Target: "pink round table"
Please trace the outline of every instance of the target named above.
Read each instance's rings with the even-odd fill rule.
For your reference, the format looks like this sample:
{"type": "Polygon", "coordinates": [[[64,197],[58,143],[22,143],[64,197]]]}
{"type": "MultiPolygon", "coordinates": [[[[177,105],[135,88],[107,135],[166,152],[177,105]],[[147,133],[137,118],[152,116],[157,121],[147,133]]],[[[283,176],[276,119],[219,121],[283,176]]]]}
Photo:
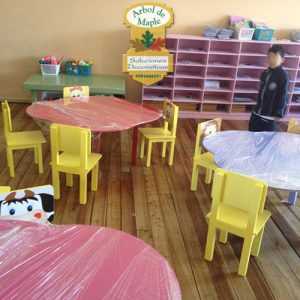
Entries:
{"type": "Polygon", "coordinates": [[[0,221],[0,279],[1,283],[0,300],[18,299],[23,300],[47,299],[120,300],[181,300],[180,288],[174,273],[165,259],[148,245],[132,236],[116,230],[101,227],[80,225],[48,225],[19,221],[0,221]]]}
{"type": "Polygon", "coordinates": [[[110,132],[127,130],[133,127],[132,154],[132,162],[135,163],[137,150],[137,130],[138,126],[158,120],[162,116],[161,112],[152,108],[148,108],[138,104],[129,102],[125,100],[114,97],[104,96],[91,96],[89,97],[76,99],[76,98],[66,101],[62,99],[51,101],[42,101],[34,103],[28,107],[26,111],[32,118],[53,123],[57,123],[77,126],[81,127],[90,128],[92,132],[100,134],[106,132],[110,132]]]}

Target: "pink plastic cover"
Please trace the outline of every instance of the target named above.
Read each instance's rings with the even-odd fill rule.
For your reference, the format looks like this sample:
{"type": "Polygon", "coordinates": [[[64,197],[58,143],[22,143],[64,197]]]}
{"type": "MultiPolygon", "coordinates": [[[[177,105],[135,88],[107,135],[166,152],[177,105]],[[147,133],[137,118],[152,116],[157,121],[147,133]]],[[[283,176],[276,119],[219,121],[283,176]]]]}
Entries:
{"type": "Polygon", "coordinates": [[[78,299],[91,300],[95,299],[114,300],[163,300],[168,299],[176,300],[181,299],[180,289],[174,273],[165,259],[158,254],[155,250],[142,241],[122,232],[107,228],[81,225],[49,225],[20,221],[0,221],[0,300],[17,299],[23,300],[46,299],[78,299]]]}

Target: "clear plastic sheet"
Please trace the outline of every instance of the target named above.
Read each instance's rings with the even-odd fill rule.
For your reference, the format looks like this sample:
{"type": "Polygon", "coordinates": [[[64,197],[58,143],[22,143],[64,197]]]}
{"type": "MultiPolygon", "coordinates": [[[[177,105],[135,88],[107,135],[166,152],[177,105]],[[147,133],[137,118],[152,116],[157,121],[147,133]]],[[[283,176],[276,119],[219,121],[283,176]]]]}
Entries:
{"type": "Polygon", "coordinates": [[[160,111],[121,99],[115,97],[103,96],[92,96],[87,98],[75,99],[64,101],[63,99],[52,101],[41,101],[34,103],[28,107],[26,111],[32,118],[53,123],[65,124],[89,128],[94,132],[109,132],[126,130],[139,125],[152,122],[160,118],[163,114],[160,111]]]}
{"type": "Polygon", "coordinates": [[[252,176],[265,181],[270,187],[292,191],[300,191],[300,135],[283,132],[259,132],[237,131],[223,131],[210,136],[203,141],[203,145],[206,150],[214,154],[214,158],[217,165],[222,168],[246,175],[252,176]]]}
{"type": "Polygon", "coordinates": [[[79,225],[49,225],[20,221],[6,221],[0,221],[0,300],[20,299],[24,300],[45,299],[57,300],[62,299],[78,299],[91,300],[95,299],[112,300],[163,300],[167,299],[174,300],[181,299],[180,289],[174,273],[165,259],[152,248],[141,241],[125,233],[108,228],[79,225]]]}

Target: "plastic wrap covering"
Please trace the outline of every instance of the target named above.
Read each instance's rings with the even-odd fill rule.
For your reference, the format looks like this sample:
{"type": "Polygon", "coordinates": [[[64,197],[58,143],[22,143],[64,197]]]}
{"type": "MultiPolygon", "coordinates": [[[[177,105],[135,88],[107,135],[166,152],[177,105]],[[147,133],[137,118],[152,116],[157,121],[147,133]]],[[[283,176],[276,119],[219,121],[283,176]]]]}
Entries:
{"type": "Polygon", "coordinates": [[[214,154],[214,158],[217,165],[222,168],[246,175],[252,176],[265,181],[271,187],[280,189],[284,189],[292,191],[300,191],[300,135],[281,132],[259,132],[237,131],[224,131],[208,137],[203,141],[203,145],[206,150],[214,154]]]}
{"type": "Polygon", "coordinates": [[[134,237],[122,232],[107,228],[81,225],[59,226],[49,225],[20,221],[0,221],[0,300],[20,299],[24,300],[45,299],[57,300],[62,299],[74,299],[92,300],[96,299],[115,300],[140,300],[181,299],[180,289],[174,273],[164,258],[159,255],[154,249],[134,237]]]}
{"type": "Polygon", "coordinates": [[[48,101],[40,101],[29,106],[26,111],[32,117],[36,119],[53,123],[57,123],[77,126],[89,128],[94,132],[109,132],[126,130],[130,128],[157,120],[162,116],[162,113],[154,109],[147,108],[139,104],[132,103],[128,101],[113,97],[101,96],[93,96],[85,98],[48,101]]]}

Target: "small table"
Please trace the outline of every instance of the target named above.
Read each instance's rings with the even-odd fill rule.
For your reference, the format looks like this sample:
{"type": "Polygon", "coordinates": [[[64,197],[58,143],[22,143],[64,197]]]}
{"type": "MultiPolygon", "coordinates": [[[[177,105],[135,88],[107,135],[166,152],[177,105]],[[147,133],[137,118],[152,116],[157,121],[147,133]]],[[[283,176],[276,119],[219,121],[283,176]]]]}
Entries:
{"type": "Polygon", "coordinates": [[[132,164],[136,163],[137,150],[138,126],[155,121],[162,117],[162,112],[159,111],[153,108],[147,108],[140,104],[133,103],[125,100],[114,97],[102,96],[91,96],[86,98],[76,99],[72,99],[68,102],[66,102],[62,99],[53,101],[42,101],[36,102],[27,107],[26,111],[31,117],[40,121],[46,121],[52,123],[57,123],[82,127],[89,128],[95,134],[100,134],[106,132],[113,132],[127,130],[133,127],[132,152],[132,164]]]}
{"type": "Polygon", "coordinates": [[[1,256],[0,273],[3,284],[0,290],[0,300],[14,299],[18,300],[45,299],[68,299],[77,300],[81,299],[124,300],[181,300],[180,288],[175,275],[167,261],[151,247],[140,240],[126,233],[108,228],[83,225],[47,225],[29,222],[1,220],[0,225],[0,240],[1,256]]]}
{"type": "Polygon", "coordinates": [[[125,81],[125,77],[121,76],[113,75],[102,75],[80,76],[69,75],[63,74],[56,76],[44,76],[40,74],[34,74],[29,77],[24,83],[24,88],[31,92],[33,102],[38,101],[38,92],[49,91],[62,92],[64,87],[69,86],[73,86],[84,85],[89,86],[91,95],[117,95],[125,97],[126,92],[125,81]]]}
{"type": "Polygon", "coordinates": [[[224,131],[215,134],[204,139],[203,145],[206,150],[214,154],[215,163],[222,168],[246,175],[255,177],[268,183],[269,186],[276,189],[291,191],[288,200],[289,204],[294,205],[297,198],[297,192],[300,191],[300,135],[282,132],[260,132],[238,131],[224,131]]]}

